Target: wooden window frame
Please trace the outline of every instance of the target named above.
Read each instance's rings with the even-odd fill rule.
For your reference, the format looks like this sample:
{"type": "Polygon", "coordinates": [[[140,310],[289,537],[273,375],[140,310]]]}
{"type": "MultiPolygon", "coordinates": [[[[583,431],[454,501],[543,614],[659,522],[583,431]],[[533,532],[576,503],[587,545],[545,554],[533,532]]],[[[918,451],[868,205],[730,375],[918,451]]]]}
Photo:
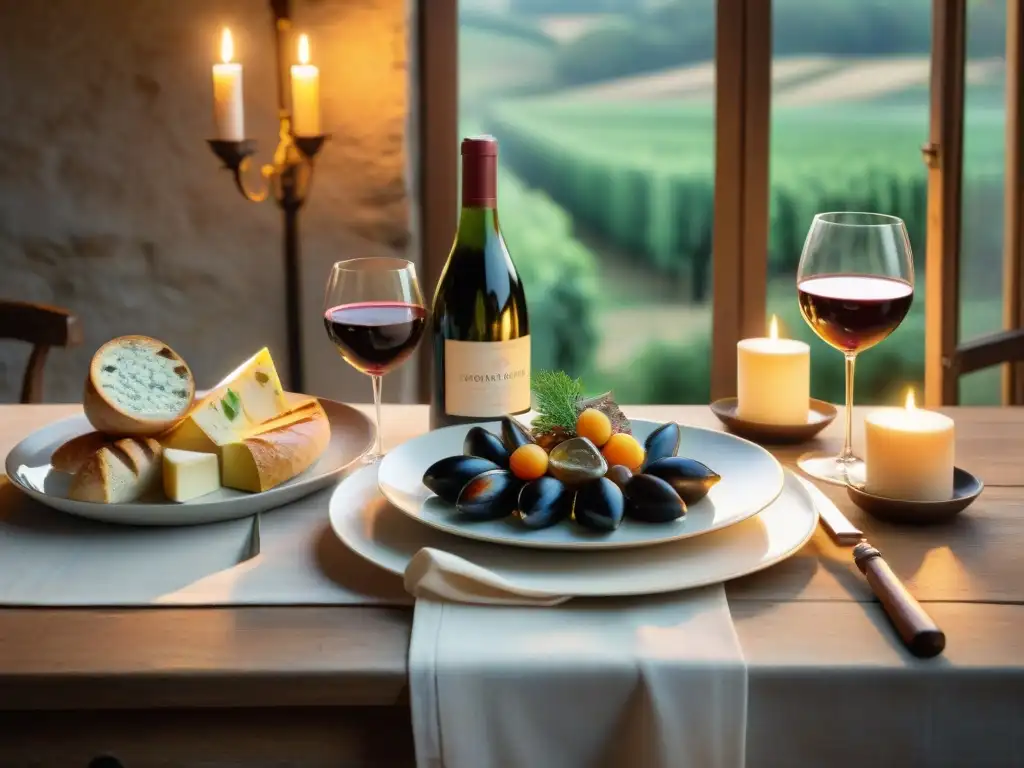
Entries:
{"type": "Polygon", "coordinates": [[[1007,15],[1006,62],[1007,75],[1004,213],[1004,329],[964,343],[959,342],[963,161],[963,138],[966,52],[966,0],[933,0],[933,43],[931,63],[930,137],[923,149],[928,171],[928,217],[925,296],[926,304],[925,403],[930,406],[956,405],[959,401],[959,380],[962,375],[1001,364],[1003,405],[1024,404],[1024,362],[1006,363],[1019,358],[1024,339],[1024,147],[1021,142],[1024,125],[1024,97],[1021,68],[1024,21],[1020,0],[1006,0],[1007,15]]]}
{"type": "MultiPolygon", "coordinates": [[[[771,83],[771,2],[767,0],[716,0],[716,151],[713,236],[713,294],[711,390],[713,399],[733,395],[736,388],[736,344],[741,338],[765,334],[769,192],[769,143],[771,83]]],[[[418,0],[413,11],[415,33],[410,36],[416,69],[410,130],[413,186],[417,193],[413,225],[421,247],[420,271],[423,289],[431,296],[446,261],[457,217],[458,153],[458,0],[418,0]]],[[[429,400],[432,357],[430,342],[421,345],[418,355],[418,391],[421,402],[429,400]]]]}

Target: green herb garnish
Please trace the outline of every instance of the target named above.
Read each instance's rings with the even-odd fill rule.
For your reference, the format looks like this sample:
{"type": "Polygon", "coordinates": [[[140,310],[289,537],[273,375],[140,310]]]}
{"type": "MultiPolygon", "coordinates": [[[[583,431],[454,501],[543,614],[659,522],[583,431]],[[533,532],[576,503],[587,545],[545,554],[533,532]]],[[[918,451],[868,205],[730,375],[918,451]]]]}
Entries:
{"type": "Polygon", "coordinates": [[[241,410],[241,399],[239,395],[228,387],[225,395],[221,400],[222,409],[229,420],[234,420],[239,414],[241,410]]]}
{"type": "Polygon", "coordinates": [[[577,404],[582,397],[583,385],[579,379],[573,379],[563,371],[539,371],[532,377],[531,388],[535,397],[535,408],[537,415],[533,421],[533,429],[538,432],[547,432],[559,428],[572,432],[575,428],[578,415],[577,404]]]}

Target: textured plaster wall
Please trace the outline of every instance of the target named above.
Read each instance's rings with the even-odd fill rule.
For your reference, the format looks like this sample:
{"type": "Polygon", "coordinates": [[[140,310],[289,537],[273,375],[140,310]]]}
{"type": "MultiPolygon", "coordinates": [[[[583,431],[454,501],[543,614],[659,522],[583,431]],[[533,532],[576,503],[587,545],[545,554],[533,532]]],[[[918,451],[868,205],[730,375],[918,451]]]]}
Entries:
{"type": "MultiPolygon", "coordinates": [[[[46,399],[78,402],[90,355],[106,339],[139,332],[163,339],[189,360],[201,387],[210,385],[243,358],[266,343],[286,371],[284,303],[280,212],[270,201],[255,205],[243,200],[204,142],[213,132],[211,70],[221,25],[231,27],[244,73],[247,133],[260,142],[259,161],[268,159],[276,142],[276,99],[269,4],[263,0],[0,0],[0,298],[19,298],[60,305],[75,311],[84,325],[86,344],[72,351],[53,350],[47,368],[46,399]]],[[[293,0],[296,30],[310,34],[315,62],[321,69],[323,128],[334,135],[318,162],[313,193],[301,219],[306,389],[318,395],[368,402],[370,382],[340,361],[324,334],[320,314],[324,278],[334,260],[376,254],[412,257],[406,142],[409,93],[407,0],[293,0]]],[[[24,345],[0,341],[0,402],[15,402],[28,350],[24,345]]],[[[386,384],[386,399],[404,399],[413,392],[413,371],[410,365],[386,384]]]]}

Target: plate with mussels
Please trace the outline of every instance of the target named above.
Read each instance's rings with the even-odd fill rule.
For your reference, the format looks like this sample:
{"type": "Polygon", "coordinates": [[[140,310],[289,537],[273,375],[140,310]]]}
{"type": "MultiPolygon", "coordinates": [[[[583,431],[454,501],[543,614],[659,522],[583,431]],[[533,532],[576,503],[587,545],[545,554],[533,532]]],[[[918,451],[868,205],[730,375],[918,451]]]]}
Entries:
{"type": "Polygon", "coordinates": [[[416,438],[389,452],[380,465],[378,482],[381,494],[405,514],[435,528],[464,537],[513,546],[564,549],[607,549],[654,545],[709,533],[750,518],[774,501],[782,491],[784,476],[778,461],[760,446],[729,434],[684,425],[626,418],[610,395],[584,399],[579,382],[560,374],[542,375],[534,386],[537,410],[526,417],[504,416],[500,421],[447,427],[416,438]]]}

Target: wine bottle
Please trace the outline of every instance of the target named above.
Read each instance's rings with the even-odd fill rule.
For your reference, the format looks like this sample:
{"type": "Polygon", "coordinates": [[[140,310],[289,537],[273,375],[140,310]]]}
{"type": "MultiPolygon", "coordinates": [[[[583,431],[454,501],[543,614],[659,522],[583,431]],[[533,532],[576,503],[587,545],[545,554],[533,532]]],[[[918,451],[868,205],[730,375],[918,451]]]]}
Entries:
{"type": "Polygon", "coordinates": [[[430,425],[432,429],[453,424],[496,419],[506,414],[524,413],[530,409],[530,346],[528,316],[524,290],[500,230],[496,202],[498,143],[492,136],[465,138],[461,144],[462,166],[462,206],[454,243],[436,289],[432,311],[433,373],[430,425]]]}

